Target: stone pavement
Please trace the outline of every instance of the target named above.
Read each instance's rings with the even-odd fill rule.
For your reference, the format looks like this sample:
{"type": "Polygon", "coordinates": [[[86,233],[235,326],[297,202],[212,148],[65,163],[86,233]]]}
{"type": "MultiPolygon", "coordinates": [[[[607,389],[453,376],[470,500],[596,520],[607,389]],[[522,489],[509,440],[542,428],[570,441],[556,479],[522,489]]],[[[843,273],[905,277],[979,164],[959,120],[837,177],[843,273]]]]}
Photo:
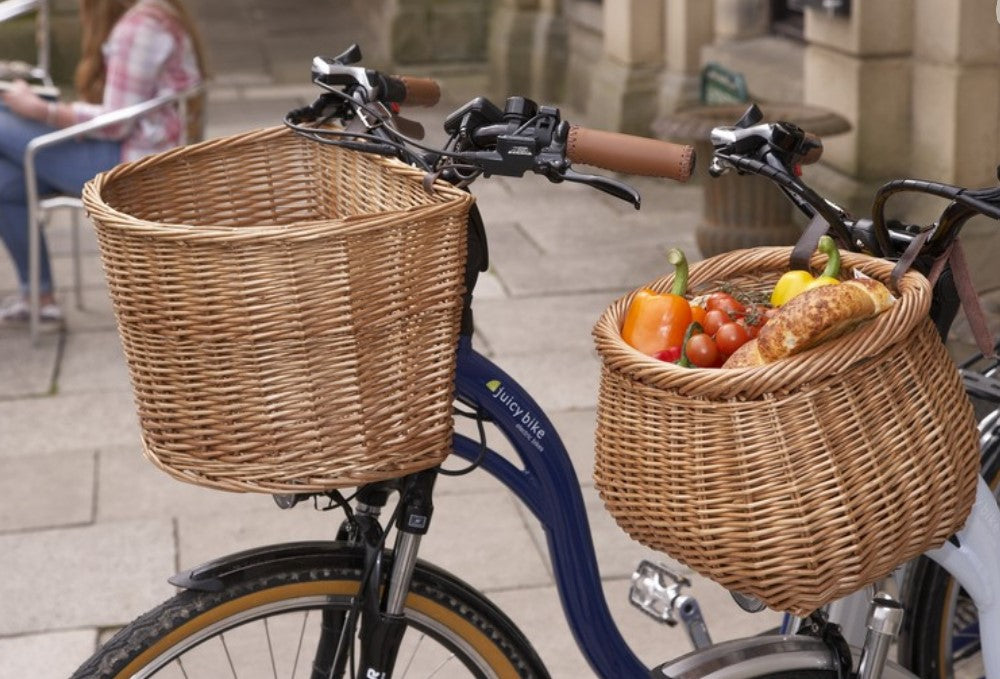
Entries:
{"type": "MultiPolygon", "coordinates": [[[[74,309],[67,291],[61,288],[68,316],[68,332],[46,337],[33,349],[24,331],[6,329],[0,340],[0,679],[55,679],[67,676],[109,633],[172,594],[166,578],[175,571],[236,550],[287,540],[331,538],[338,519],[305,507],[280,512],[267,496],[230,494],[182,484],[159,472],[142,458],[132,396],[92,234],[85,225],[84,310],[74,309]]],[[[550,413],[573,454],[589,508],[605,588],[618,623],[643,660],[653,663],[690,650],[684,632],[656,625],[626,602],[630,572],[641,557],[660,558],[629,540],[603,510],[589,477],[599,367],[589,331],[597,317],[615,297],[666,272],[665,251],[674,245],[694,254],[693,230],[699,211],[700,189],[652,180],[635,181],[645,200],[641,212],[593,190],[531,177],[521,180],[493,179],[475,185],[490,236],[492,268],[480,283],[477,308],[478,345],[531,390],[550,413]]],[[[441,482],[434,527],[421,554],[486,591],[527,633],[556,677],[591,676],[562,619],[542,535],[529,513],[492,479],[481,473],[441,482]]],[[[296,13],[287,13],[283,2],[200,2],[195,5],[217,65],[207,114],[209,138],[279,123],[282,114],[314,96],[305,79],[313,52],[332,53],[351,40],[351,22],[333,10],[317,11],[321,3],[296,3],[296,13]]],[[[696,577],[694,589],[717,640],[757,632],[777,624],[773,612],[752,616],[739,611],[721,588],[696,577]]],[[[446,102],[416,115],[430,129],[475,90],[476,78],[445,82],[446,102]]],[[[70,281],[68,229],[55,226],[49,231],[58,281],[70,281]]],[[[9,262],[0,258],[0,293],[15,290],[9,262]]]]}

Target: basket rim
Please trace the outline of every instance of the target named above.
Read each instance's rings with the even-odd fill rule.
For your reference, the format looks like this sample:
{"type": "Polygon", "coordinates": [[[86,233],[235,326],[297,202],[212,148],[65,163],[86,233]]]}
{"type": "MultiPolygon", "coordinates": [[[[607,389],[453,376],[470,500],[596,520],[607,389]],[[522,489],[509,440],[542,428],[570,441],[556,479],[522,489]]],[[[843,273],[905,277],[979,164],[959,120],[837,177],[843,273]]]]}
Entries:
{"type": "MultiPolygon", "coordinates": [[[[721,370],[715,369],[684,368],[643,354],[626,343],[621,336],[621,326],[631,300],[642,287],[662,292],[669,290],[674,276],[670,274],[639,288],[616,300],[601,316],[593,330],[598,352],[605,367],[651,387],[670,389],[687,396],[710,398],[750,399],[786,392],[842,372],[861,362],[875,357],[888,347],[906,339],[917,324],[927,319],[930,305],[931,285],[922,274],[910,269],[902,278],[899,285],[900,292],[891,308],[847,334],[828,341],[794,356],[760,366],[721,370]]],[[[758,247],[730,252],[693,263],[690,268],[690,286],[726,279],[734,274],[787,271],[792,247],[758,247]]],[[[843,250],[841,255],[843,271],[858,270],[883,282],[888,281],[895,264],[879,258],[843,250]]],[[[810,265],[819,268],[825,261],[825,256],[814,254],[810,265]]]]}
{"type": "MultiPolygon", "coordinates": [[[[103,227],[164,239],[233,241],[271,239],[298,241],[313,239],[328,234],[333,228],[346,236],[399,221],[401,216],[411,219],[427,219],[442,213],[465,209],[476,200],[473,195],[439,179],[433,181],[433,196],[428,203],[399,210],[383,211],[334,219],[304,220],[289,224],[270,224],[235,226],[215,225],[196,225],[140,219],[108,205],[103,199],[102,194],[107,185],[154,166],[180,158],[216,151],[218,147],[255,144],[281,138],[297,138],[294,132],[282,125],[260,129],[180,147],[122,164],[98,174],[83,186],[82,199],[88,215],[103,227]]],[[[368,160],[387,172],[401,176],[422,186],[425,173],[394,158],[363,154],[368,160]]]]}

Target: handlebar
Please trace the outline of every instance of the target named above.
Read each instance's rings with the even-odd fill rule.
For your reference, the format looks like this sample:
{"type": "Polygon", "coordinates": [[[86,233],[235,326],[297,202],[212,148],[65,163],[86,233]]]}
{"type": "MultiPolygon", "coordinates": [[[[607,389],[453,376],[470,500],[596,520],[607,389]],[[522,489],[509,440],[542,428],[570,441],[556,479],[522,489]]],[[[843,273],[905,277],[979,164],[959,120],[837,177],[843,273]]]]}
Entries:
{"type": "Polygon", "coordinates": [[[524,97],[509,97],[502,109],[481,97],[472,100],[445,118],[444,130],[451,137],[443,148],[428,148],[402,131],[420,125],[397,117],[395,104],[434,106],[442,95],[438,84],[430,79],[388,75],[354,65],[361,59],[360,49],[354,45],[336,58],[315,57],[312,66],[313,81],[326,91],[311,105],[290,112],[284,121],[294,131],[315,140],[365,152],[392,155],[427,170],[429,174],[463,186],[482,175],[521,176],[528,170],[556,182],[568,181],[586,184],[640,207],[640,197],[634,189],[616,178],[582,173],[573,168],[574,163],[591,165],[614,171],[686,181],[692,173],[695,161],[693,147],[624,134],[598,131],[568,124],[555,107],[541,106],[524,97]],[[332,118],[341,124],[338,128],[323,124],[332,118]]]}
{"type": "Polygon", "coordinates": [[[440,84],[434,79],[405,76],[396,76],[389,79],[399,83],[403,89],[403,96],[397,100],[393,100],[403,105],[427,107],[433,107],[439,102],[441,94],[440,84]]]}
{"type": "Polygon", "coordinates": [[[618,133],[590,129],[571,124],[567,142],[567,157],[574,162],[629,174],[670,178],[682,182],[689,180],[694,168],[695,158],[693,147],[657,140],[618,133]]]}
{"type": "Polygon", "coordinates": [[[978,214],[1000,220],[1000,187],[972,190],[940,183],[909,179],[890,181],[878,190],[873,203],[872,219],[855,219],[834,203],[822,197],[798,178],[797,165],[815,162],[821,157],[823,148],[819,138],[785,122],[760,124],[763,116],[759,108],[753,104],[735,125],[714,128],[711,135],[714,153],[709,173],[716,177],[730,170],[763,176],[775,183],[808,218],[820,216],[827,222],[831,235],[844,247],[866,250],[879,257],[898,258],[914,238],[914,233],[927,230],[910,224],[889,230],[884,211],[889,197],[904,191],[938,196],[950,201],[933,227],[933,234],[919,243],[921,254],[934,257],[945,252],[967,220],[978,214]]]}

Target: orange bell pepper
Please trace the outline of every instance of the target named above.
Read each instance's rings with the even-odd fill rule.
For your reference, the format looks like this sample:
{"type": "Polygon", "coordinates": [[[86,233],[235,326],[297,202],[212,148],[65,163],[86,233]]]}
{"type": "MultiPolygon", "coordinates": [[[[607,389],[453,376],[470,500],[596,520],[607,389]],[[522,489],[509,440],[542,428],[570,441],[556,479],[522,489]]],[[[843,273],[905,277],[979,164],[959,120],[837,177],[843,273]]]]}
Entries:
{"type": "Polygon", "coordinates": [[[683,296],[686,290],[688,277],[688,268],[686,259],[680,250],[671,249],[668,254],[668,261],[675,266],[675,276],[669,293],[661,294],[647,288],[637,291],[630,305],[622,329],[622,337],[630,345],[645,354],[653,356],[671,347],[681,347],[685,332],[692,321],[692,313],[689,301],[683,296]]]}

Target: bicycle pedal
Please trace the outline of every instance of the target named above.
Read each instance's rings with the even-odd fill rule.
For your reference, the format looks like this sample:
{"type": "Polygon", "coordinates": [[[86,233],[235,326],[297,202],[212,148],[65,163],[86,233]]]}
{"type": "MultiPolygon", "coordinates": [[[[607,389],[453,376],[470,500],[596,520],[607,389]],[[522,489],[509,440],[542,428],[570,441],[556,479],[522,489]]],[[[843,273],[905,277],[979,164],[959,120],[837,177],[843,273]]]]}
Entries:
{"type": "Polygon", "coordinates": [[[631,578],[629,602],[657,621],[672,626],[676,625],[678,621],[675,615],[675,602],[684,587],[690,587],[691,583],[687,578],[674,573],[661,564],[656,564],[644,559],[637,567],[631,578]]]}

